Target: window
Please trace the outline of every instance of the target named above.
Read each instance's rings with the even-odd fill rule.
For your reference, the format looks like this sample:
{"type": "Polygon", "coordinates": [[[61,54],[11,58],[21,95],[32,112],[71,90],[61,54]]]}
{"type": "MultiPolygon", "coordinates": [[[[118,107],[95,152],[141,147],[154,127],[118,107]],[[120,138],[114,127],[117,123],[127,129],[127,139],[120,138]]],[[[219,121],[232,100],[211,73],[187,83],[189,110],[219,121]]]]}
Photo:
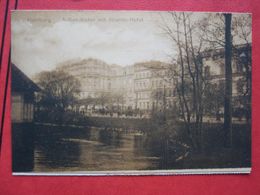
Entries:
{"type": "Polygon", "coordinates": [[[167,95],[168,97],[171,96],[171,90],[170,89],[166,90],[168,91],[167,95]]]}
{"type": "Polygon", "coordinates": [[[24,121],[27,121],[28,119],[28,104],[24,104],[23,111],[23,117],[24,121]]]}
{"type": "Polygon", "coordinates": [[[210,66],[206,66],[204,72],[205,70],[205,76],[210,76],[210,66]]]}
{"type": "Polygon", "coordinates": [[[242,63],[237,63],[236,65],[238,66],[236,68],[238,73],[244,72],[243,71],[243,67],[242,63]]]}
{"type": "Polygon", "coordinates": [[[22,113],[23,109],[22,111],[23,107],[23,99],[21,95],[12,95],[12,113],[11,118],[12,116],[12,121],[19,122],[20,122],[24,119],[22,117],[23,111],[22,113]]]}
{"type": "Polygon", "coordinates": [[[160,87],[162,87],[163,83],[161,79],[160,82],[160,87]]]}

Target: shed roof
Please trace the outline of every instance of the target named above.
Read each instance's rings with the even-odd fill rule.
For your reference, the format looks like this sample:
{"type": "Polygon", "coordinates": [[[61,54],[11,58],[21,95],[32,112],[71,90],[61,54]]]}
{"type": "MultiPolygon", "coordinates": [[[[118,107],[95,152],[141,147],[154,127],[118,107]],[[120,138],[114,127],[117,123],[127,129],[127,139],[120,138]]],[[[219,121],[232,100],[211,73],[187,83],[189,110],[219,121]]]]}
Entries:
{"type": "Polygon", "coordinates": [[[40,91],[40,88],[29,78],[14,64],[12,62],[11,66],[12,80],[11,79],[12,85],[11,89],[12,91],[13,92],[35,92],[40,91]]]}

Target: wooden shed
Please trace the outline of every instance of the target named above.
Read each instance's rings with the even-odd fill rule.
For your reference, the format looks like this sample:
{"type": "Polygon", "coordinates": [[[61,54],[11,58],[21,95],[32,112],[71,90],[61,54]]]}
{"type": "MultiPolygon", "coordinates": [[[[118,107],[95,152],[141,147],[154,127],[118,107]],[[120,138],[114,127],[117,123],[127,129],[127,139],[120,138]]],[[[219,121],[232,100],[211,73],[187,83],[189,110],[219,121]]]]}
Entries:
{"type": "Polygon", "coordinates": [[[35,104],[34,96],[35,92],[41,91],[40,90],[40,88],[29,78],[14,64],[12,64],[12,76],[11,85],[12,85],[11,89],[12,95],[11,93],[12,103],[12,122],[15,123],[19,123],[32,122],[34,117],[34,102],[35,104]]]}

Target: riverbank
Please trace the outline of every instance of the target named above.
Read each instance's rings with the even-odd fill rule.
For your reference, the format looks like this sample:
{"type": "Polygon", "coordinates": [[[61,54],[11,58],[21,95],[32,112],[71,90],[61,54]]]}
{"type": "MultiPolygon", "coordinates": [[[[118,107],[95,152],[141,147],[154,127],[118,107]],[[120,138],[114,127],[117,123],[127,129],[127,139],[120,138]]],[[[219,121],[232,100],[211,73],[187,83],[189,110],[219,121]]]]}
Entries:
{"type": "MultiPolygon", "coordinates": [[[[61,126],[64,133],[67,132],[66,129],[75,130],[81,128],[89,128],[97,130],[102,130],[102,132],[123,132],[127,133],[132,131],[147,135],[147,141],[151,143],[148,148],[154,145],[170,149],[152,149],[158,156],[162,155],[162,151],[172,150],[172,152],[164,152],[165,157],[167,162],[174,165],[175,168],[199,167],[224,167],[228,164],[230,166],[249,167],[251,164],[251,125],[246,123],[245,121],[234,122],[232,126],[232,149],[224,148],[224,138],[225,134],[223,128],[223,121],[217,121],[205,120],[202,125],[201,134],[201,141],[202,151],[198,153],[194,151],[188,138],[184,122],[179,120],[175,121],[169,118],[165,121],[157,120],[161,118],[159,117],[153,119],[143,118],[125,118],[93,116],[89,117],[82,115],[78,115],[74,113],[66,113],[62,118],[62,120],[55,121],[56,117],[45,117],[46,121],[42,116],[38,122],[47,124],[50,126],[61,126]],[[189,146],[188,150],[183,145],[189,146]],[[179,159],[177,163],[175,159],[179,159]],[[179,155],[176,153],[182,153],[179,155]]],[[[165,166],[163,162],[162,167],[165,166]]]]}
{"type": "Polygon", "coordinates": [[[100,127],[111,128],[122,128],[128,130],[137,129],[141,129],[144,131],[145,131],[149,130],[151,121],[149,120],[151,119],[141,118],[117,118],[99,117],[88,117],[88,119],[87,124],[90,126],[100,127]]]}
{"type": "Polygon", "coordinates": [[[100,117],[81,117],[77,120],[66,120],[66,117],[62,122],[60,121],[56,121],[54,117],[52,120],[48,119],[44,120],[45,119],[39,120],[35,120],[35,123],[41,124],[62,126],[79,127],[92,127],[92,126],[100,128],[115,128],[129,130],[142,129],[142,131],[148,131],[150,127],[151,119],[145,118],[124,118],[106,117],[102,117],[98,116],[100,117]]]}
{"type": "MultiPolygon", "coordinates": [[[[135,169],[141,170],[148,169],[169,169],[214,168],[250,167],[251,163],[251,145],[250,126],[242,125],[233,125],[233,148],[223,148],[221,133],[223,131],[220,124],[203,124],[203,130],[204,150],[199,153],[192,150],[189,146],[185,144],[183,137],[176,137],[172,139],[168,136],[163,136],[159,129],[154,129],[149,132],[144,133],[118,128],[90,127],[82,126],[53,124],[49,123],[44,125],[36,124],[25,125],[23,129],[20,125],[12,124],[13,142],[13,164],[14,170],[19,171],[31,170],[38,171],[44,171],[49,170],[54,171],[71,169],[80,171],[87,170],[117,170],[123,168],[124,170],[135,169]],[[85,163],[83,167],[81,163],[85,163]]],[[[183,124],[178,127],[181,132],[185,130],[183,124]]],[[[146,132],[142,129],[137,129],[141,132],[146,132]]],[[[95,120],[92,122],[103,122],[95,120]]],[[[112,122],[117,122],[120,120],[115,120],[112,122]]]]}

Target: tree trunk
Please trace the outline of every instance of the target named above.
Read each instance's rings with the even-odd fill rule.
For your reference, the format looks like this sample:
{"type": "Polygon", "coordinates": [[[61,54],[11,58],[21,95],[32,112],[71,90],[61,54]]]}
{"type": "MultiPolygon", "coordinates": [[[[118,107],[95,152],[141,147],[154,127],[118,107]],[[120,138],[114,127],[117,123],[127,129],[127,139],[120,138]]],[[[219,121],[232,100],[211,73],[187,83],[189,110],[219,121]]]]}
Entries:
{"type": "Polygon", "coordinates": [[[224,14],[225,20],[225,92],[224,113],[224,143],[225,147],[231,147],[232,145],[232,42],[231,29],[231,25],[232,15],[230,14],[224,14]]]}

